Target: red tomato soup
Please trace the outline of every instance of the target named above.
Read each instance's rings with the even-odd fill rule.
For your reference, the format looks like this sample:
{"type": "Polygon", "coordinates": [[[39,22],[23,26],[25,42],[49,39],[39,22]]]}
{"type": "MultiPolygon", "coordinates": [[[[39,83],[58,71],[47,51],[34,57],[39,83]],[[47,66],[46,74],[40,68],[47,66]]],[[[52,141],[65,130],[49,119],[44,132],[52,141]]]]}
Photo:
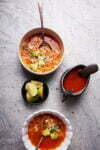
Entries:
{"type": "Polygon", "coordinates": [[[41,136],[44,136],[43,141],[41,143],[39,148],[42,150],[53,149],[57,148],[64,140],[66,131],[67,130],[65,125],[63,121],[59,118],[53,115],[49,114],[45,114],[41,115],[34,117],[32,121],[31,120],[28,126],[28,136],[31,142],[34,146],[37,146],[39,142],[39,141],[41,138],[41,136]]]}
{"type": "Polygon", "coordinates": [[[72,91],[72,92],[76,93],[82,90],[85,86],[87,82],[87,79],[89,78],[79,76],[79,73],[80,69],[79,68],[77,69],[73,69],[69,74],[65,76],[63,83],[64,88],[68,91],[72,91]]]}
{"type": "Polygon", "coordinates": [[[45,73],[51,71],[57,67],[60,62],[62,58],[62,52],[59,44],[56,40],[51,37],[45,35],[45,40],[52,48],[52,50],[50,50],[50,48],[46,46],[42,46],[40,49],[39,46],[40,46],[42,42],[41,35],[36,35],[32,36],[24,41],[22,46],[21,49],[21,57],[22,61],[26,67],[29,67],[27,68],[34,72],[41,73],[45,73]]]}

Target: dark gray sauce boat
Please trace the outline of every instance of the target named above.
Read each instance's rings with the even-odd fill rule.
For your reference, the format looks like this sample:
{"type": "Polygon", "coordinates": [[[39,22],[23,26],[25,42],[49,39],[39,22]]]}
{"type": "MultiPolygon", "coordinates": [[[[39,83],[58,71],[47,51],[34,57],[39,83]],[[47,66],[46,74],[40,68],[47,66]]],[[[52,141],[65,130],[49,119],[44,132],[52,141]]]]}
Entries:
{"type": "Polygon", "coordinates": [[[71,97],[73,97],[81,95],[86,89],[89,83],[90,79],[90,75],[98,71],[98,65],[97,64],[93,64],[88,66],[86,66],[82,64],[81,64],[79,65],[78,65],[70,69],[66,70],[63,74],[61,78],[61,87],[63,94],[66,98],[71,97]],[[76,93],[75,93],[72,91],[67,91],[64,87],[64,81],[65,77],[69,75],[73,70],[75,70],[76,69],[80,69],[79,76],[86,77],[87,79],[87,81],[83,89],[76,93]]]}
{"type": "Polygon", "coordinates": [[[61,89],[63,93],[63,94],[66,98],[71,97],[73,97],[81,95],[86,89],[89,83],[90,78],[90,74],[87,78],[87,81],[85,87],[81,90],[79,92],[75,93],[72,91],[68,91],[64,88],[63,84],[64,80],[64,78],[70,74],[73,70],[78,69],[83,69],[87,66],[83,65],[78,65],[74,67],[69,69],[64,72],[61,78],[61,89]]]}

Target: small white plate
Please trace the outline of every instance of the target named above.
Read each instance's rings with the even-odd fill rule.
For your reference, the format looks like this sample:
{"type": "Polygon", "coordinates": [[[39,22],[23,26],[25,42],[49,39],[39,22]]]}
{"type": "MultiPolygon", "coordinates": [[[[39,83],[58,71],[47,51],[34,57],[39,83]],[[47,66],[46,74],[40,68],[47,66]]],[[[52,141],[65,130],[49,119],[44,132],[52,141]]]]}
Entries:
{"type": "Polygon", "coordinates": [[[72,131],[72,127],[69,120],[67,118],[66,119],[64,115],[57,111],[47,109],[45,110],[38,111],[28,116],[28,118],[26,120],[22,129],[22,139],[27,150],[35,150],[36,147],[33,145],[32,144],[28,137],[27,130],[29,129],[27,128],[30,121],[35,117],[41,114],[46,114],[48,113],[56,116],[60,118],[65,124],[67,128],[66,135],[64,140],[59,147],[56,148],[56,150],[65,150],[65,149],[67,150],[69,145],[71,144],[72,135],[73,135],[72,131]]]}

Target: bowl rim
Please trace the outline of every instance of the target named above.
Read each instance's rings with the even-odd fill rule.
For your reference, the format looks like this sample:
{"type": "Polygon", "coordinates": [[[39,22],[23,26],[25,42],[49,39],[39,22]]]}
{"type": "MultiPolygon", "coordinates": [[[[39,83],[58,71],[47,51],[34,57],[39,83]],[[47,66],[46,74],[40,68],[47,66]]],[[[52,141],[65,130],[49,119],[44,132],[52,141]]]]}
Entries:
{"type": "Polygon", "coordinates": [[[42,28],[34,28],[30,30],[23,35],[20,41],[19,46],[18,53],[18,57],[20,61],[20,62],[25,69],[29,72],[35,75],[39,75],[42,76],[50,74],[57,70],[63,61],[64,57],[64,53],[65,53],[64,49],[64,45],[62,40],[58,33],[57,33],[54,31],[48,28],[44,28],[45,31],[47,31],[51,32],[58,37],[62,45],[62,49],[63,51],[61,59],[57,66],[52,70],[48,72],[42,73],[33,72],[33,71],[26,66],[23,62],[21,58],[20,51],[21,44],[26,35],[30,33],[30,32],[34,32],[36,30],[42,30],[42,28]]]}
{"type": "Polygon", "coordinates": [[[59,147],[56,148],[56,150],[65,150],[66,147],[66,150],[67,150],[70,144],[71,144],[72,136],[73,136],[72,127],[70,122],[61,112],[50,109],[43,109],[39,111],[37,111],[29,115],[25,121],[22,129],[22,140],[24,144],[24,146],[25,146],[27,150],[35,150],[36,147],[32,145],[30,140],[29,140],[27,132],[27,128],[28,124],[32,119],[33,118],[36,116],[41,115],[39,114],[44,114],[48,113],[56,116],[62,120],[65,124],[67,128],[66,135],[65,139],[64,140],[59,147]]]}

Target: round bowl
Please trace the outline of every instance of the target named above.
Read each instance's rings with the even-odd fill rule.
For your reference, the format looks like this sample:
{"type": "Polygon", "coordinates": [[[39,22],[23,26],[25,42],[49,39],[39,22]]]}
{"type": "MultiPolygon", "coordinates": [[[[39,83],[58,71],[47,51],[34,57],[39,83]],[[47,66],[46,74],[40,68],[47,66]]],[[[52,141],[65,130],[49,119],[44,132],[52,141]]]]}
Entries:
{"type": "MultiPolygon", "coordinates": [[[[26,92],[25,88],[26,84],[32,80],[33,80],[35,79],[33,79],[25,81],[22,87],[21,92],[23,98],[26,103],[30,105],[35,105],[40,104],[46,101],[47,98],[49,93],[49,89],[47,85],[47,84],[42,81],[40,82],[43,82],[44,94],[42,95],[44,95],[42,99],[41,97],[38,101],[32,102],[28,102],[26,98],[26,92]]],[[[40,81],[41,80],[34,80],[36,81],[40,81]]]]}
{"type": "Polygon", "coordinates": [[[25,146],[27,150],[35,150],[36,147],[33,145],[31,143],[28,137],[27,131],[28,129],[28,123],[35,117],[41,114],[48,114],[46,113],[54,115],[60,118],[65,124],[67,128],[66,135],[65,139],[64,140],[59,147],[56,148],[56,150],[65,150],[65,149],[67,150],[69,145],[71,144],[72,135],[73,135],[72,131],[72,127],[69,120],[67,118],[66,119],[64,115],[57,111],[51,110],[47,110],[49,109],[45,110],[38,111],[28,116],[28,118],[26,120],[22,129],[22,139],[25,146]]]}
{"type": "Polygon", "coordinates": [[[57,33],[50,29],[46,28],[42,29],[43,28],[35,28],[37,29],[33,29],[25,34],[21,40],[19,47],[18,56],[21,63],[24,68],[31,73],[37,75],[47,75],[53,72],[58,69],[58,68],[61,64],[63,60],[64,54],[64,46],[62,41],[60,37],[57,33]],[[40,33],[45,32],[43,33],[49,36],[50,36],[57,41],[60,47],[61,53],[62,53],[62,57],[58,65],[56,66],[58,67],[56,67],[52,70],[48,72],[42,73],[38,73],[33,71],[27,67],[26,66],[23,62],[21,58],[21,48],[24,41],[28,38],[37,34],[42,34],[40,33]]]}

